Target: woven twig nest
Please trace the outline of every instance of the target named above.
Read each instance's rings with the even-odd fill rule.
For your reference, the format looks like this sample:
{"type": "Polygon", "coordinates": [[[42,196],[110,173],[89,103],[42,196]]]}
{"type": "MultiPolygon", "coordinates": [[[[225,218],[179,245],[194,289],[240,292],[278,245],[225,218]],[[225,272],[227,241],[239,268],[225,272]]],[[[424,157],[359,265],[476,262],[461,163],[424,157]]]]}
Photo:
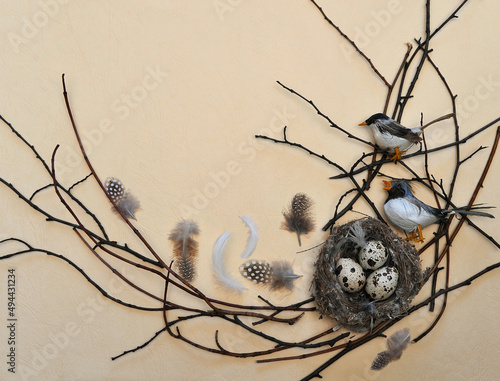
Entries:
{"type": "MultiPolygon", "coordinates": [[[[323,315],[334,319],[340,324],[351,330],[361,332],[369,330],[381,322],[402,315],[409,309],[411,301],[421,288],[424,282],[424,274],[415,247],[397,236],[386,224],[371,217],[367,217],[334,227],[319,254],[315,265],[316,269],[313,280],[313,295],[316,300],[319,312],[323,315]],[[337,280],[337,276],[335,272],[337,261],[341,258],[350,258],[358,262],[359,245],[353,237],[352,233],[354,226],[359,231],[360,227],[365,235],[366,241],[372,240],[381,241],[385,247],[388,254],[386,265],[395,267],[399,273],[399,277],[396,289],[392,295],[385,300],[373,301],[364,289],[354,293],[345,292],[337,280]]],[[[369,271],[364,270],[368,276],[369,271]]]]}

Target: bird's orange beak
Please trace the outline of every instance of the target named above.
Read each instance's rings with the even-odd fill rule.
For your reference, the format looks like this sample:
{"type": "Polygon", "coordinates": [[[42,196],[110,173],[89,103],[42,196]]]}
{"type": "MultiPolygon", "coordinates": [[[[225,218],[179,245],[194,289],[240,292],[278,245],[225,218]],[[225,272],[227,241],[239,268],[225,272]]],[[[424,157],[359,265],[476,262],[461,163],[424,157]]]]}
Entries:
{"type": "Polygon", "coordinates": [[[363,122],[359,124],[358,125],[358,126],[362,126],[367,125],[366,121],[363,122]]]}
{"type": "Polygon", "coordinates": [[[385,190],[389,191],[391,188],[391,182],[384,180],[382,180],[386,186],[387,187],[382,188],[385,190]]]}

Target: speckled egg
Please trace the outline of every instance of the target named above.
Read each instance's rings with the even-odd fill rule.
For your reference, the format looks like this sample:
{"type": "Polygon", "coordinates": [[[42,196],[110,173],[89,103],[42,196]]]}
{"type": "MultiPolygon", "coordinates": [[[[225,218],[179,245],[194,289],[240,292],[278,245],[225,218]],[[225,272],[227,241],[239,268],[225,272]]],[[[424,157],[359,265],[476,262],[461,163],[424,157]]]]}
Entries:
{"type": "Polygon", "coordinates": [[[395,291],[397,287],[399,275],[398,270],[394,267],[389,266],[385,266],[375,271],[369,275],[366,281],[366,285],[365,290],[371,299],[379,301],[384,300],[390,297],[395,291]]]}
{"type": "Polygon", "coordinates": [[[379,241],[370,241],[359,251],[359,262],[362,268],[366,270],[375,270],[381,267],[387,262],[388,256],[385,246],[379,241]]]}
{"type": "Polygon", "coordinates": [[[352,293],[360,291],[365,285],[366,279],[364,272],[362,268],[357,262],[352,259],[348,258],[340,258],[337,262],[335,273],[337,275],[337,279],[343,290],[347,292],[352,293]]]}

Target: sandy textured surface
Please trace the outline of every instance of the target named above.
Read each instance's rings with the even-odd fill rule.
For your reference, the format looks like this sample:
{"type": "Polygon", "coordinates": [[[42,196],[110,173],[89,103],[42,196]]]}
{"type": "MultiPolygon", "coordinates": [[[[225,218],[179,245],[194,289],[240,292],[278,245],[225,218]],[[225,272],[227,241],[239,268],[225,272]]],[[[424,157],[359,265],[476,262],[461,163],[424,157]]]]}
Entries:
{"type": "MultiPolygon", "coordinates": [[[[349,168],[367,147],[330,128],[309,104],[279,87],[278,80],[302,93],[341,126],[367,140],[371,136],[357,124],[383,108],[387,88],[308,0],[280,1],[217,0],[201,1],[72,1],[42,0],[0,5],[0,111],[48,161],[56,144],[60,144],[57,163],[59,181],[67,186],[87,175],[66,113],[61,86],[61,74],[65,72],[74,115],[86,143],[87,152],[100,177],[117,176],[143,203],[135,225],[166,261],[172,257],[168,233],[181,218],[193,218],[200,224],[198,275],[194,284],[211,296],[240,303],[259,304],[259,293],[277,304],[289,304],[308,297],[316,250],[299,254],[295,236],[280,229],[282,209],[296,192],[305,192],[315,201],[314,212],[319,227],[330,218],[339,198],[350,186],[349,182],[327,180],[340,172],[326,163],[296,149],[254,139],[260,132],[280,139],[282,126],[288,125],[288,137],[349,168]],[[303,275],[292,292],[273,293],[250,286],[242,296],[233,296],[216,287],[211,271],[211,251],[216,238],[226,230],[234,233],[228,247],[229,267],[236,275],[248,231],[238,216],[252,215],[262,234],[253,258],[293,260],[296,272],[303,275]]],[[[110,358],[145,342],[164,325],[161,313],[132,310],[105,299],[79,272],[60,260],[35,253],[0,261],[0,380],[295,380],[304,377],[329,358],[331,354],[289,362],[256,365],[255,359],[235,359],[204,352],[163,334],[145,348],[113,362],[110,358]],[[16,374],[8,373],[9,337],[6,287],[9,269],[16,269],[16,374]]],[[[352,380],[400,379],[493,380],[499,375],[500,269],[478,279],[473,285],[449,295],[447,311],[431,334],[406,350],[402,358],[378,374],[368,369],[374,357],[386,344],[379,338],[349,354],[321,374],[327,379],[352,380]]],[[[463,137],[498,117],[500,97],[498,1],[470,1],[453,21],[432,40],[432,58],[444,74],[457,98],[459,120],[463,137]]],[[[361,46],[387,80],[392,81],[406,49],[406,43],[424,35],[424,1],[320,1],[326,13],[361,46]]],[[[144,297],[116,278],[88,251],[71,229],[46,221],[2,184],[0,190],[0,238],[17,237],[70,258],[113,296],[131,303],[158,307],[160,303],[144,297]]],[[[33,155],[2,122],[0,126],[0,175],[27,195],[51,181],[33,155]]],[[[455,284],[499,260],[499,250],[470,227],[465,225],[452,247],[450,283],[455,284]]],[[[434,71],[426,64],[402,120],[407,126],[418,125],[422,111],[426,122],[451,111],[450,99],[434,71]]],[[[216,319],[199,319],[180,324],[183,333],[205,345],[215,347],[214,333],[218,328],[222,344],[234,351],[254,351],[273,346],[216,319]]],[[[89,181],[75,189],[75,195],[97,213],[112,239],[148,253],[116,215],[94,181],[89,181]]],[[[271,324],[260,326],[268,332],[293,342],[305,339],[336,324],[311,313],[294,326],[271,324]]],[[[487,148],[462,166],[454,198],[457,205],[467,204],[489,153],[487,148]]],[[[163,284],[156,277],[114,261],[117,270],[156,295],[163,295],[163,284]]],[[[448,185],[455,162],[453,149],[430,156],[430,171],[448,185]]],[[[499,161],[497,157],[477,201],[498,206],[499,161]]],[[[424,331],[435,316],[424,309],[392,327],[388,334],[408,326],[413,337],[424,331]]],[[[429,128],[427,138],[431,147],[454,140],[453,124],[448,121],[429,128]]],[[[36,196],[35,201],[58,217],[71,220],[50,189],[36,196]]],[[[460,2],[451,1],[432,4],[431,29],[436,28],[460,2]]],[[[463,159],[482,145],[492,147],[496,125],[462,147],[463,159]]],[[[475,219],[476,224],[498,239],[500,215],[496,220],[475,219]]],[[[375,181],[370,196],[380,209],[386,196],[381,179],[375,181]]],[[[305,248],[321,243],[327,236],[319,229],[302,240],[305,248]]],[[[198,308],[204,305],[173,289],[172,299],[198,308]]],[[[383,172],[408,177],[401,165],[387,165],[383,172]]],[[[415,191],[419,197],[433,204],[433,196],[420,185],[415,191]]],[[[408,162],[422,174],[422,156],[408,162]]],[[[21,246],[3,245],[0,256],[21,246]]],[[[360,201],[355,210],[370,213],[370,209],[360,201]]],[[[432,251],[423,256],[424,265],[432,263],[432,251]]],[[[426,239],[432,238],[432,227],[425,230],[426,239]]],[[[348,214],[344,221],[358,217],[348,214]]]]}

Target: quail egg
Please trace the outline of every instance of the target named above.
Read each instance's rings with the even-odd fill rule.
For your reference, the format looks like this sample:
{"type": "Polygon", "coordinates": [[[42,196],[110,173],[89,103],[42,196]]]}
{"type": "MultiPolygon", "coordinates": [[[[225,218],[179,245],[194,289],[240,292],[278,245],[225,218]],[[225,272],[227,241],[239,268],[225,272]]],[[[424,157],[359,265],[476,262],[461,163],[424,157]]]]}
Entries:
{"type": "Polygon", "coordinates": [[[359,262],[363,269],[368,270],[375,270],[383,266],[386,262],[388,258],[388,255],[384,246],[381,241],[370,241],[359,251],[359,262]]]}
{"type": "Polygon", "coordinates": [[[335,273],[337,275],[337,279],[343,290],[347,292],[352,293],[360,291],[365,285],[366,279],[364,272],[362,268],[357,262],[352,259],[348,258],[340,258],[337,262],[335,273]]]}
{"type": "Polygon", "coordinates": [[[366,281],[366,285],[365,290],[371,299],[379,301],[384,300],[390,297],[395,291],[397,287],[399,275],[398,270],[394,267],[389,266],[385,266],[375,271],[369,275],[366,281]]]}

